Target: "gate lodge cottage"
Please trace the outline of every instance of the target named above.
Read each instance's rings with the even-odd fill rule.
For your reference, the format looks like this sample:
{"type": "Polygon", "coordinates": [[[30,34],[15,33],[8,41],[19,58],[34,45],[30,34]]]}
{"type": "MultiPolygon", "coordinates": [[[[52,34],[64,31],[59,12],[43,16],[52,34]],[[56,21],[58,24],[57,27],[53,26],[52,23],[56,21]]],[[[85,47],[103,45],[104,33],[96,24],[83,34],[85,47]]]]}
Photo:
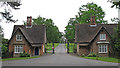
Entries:
{"type": "Polygon", "coordinates": [[[19,57],[20,55],[20,53],[24,52],[24,51],[29,54],[31,55],[29,56],[39,55],[43,55],[45,51],[46,36],[46,26],[44,25],[32,25],[32,17],[27,17],[27,25],[15,25],[13,31],[12,35],[8,43],[9,51],[9,52],[13,52],[13,57],[19,57]]]}
{"type": "Polygon", "coordinates": [[[111,44],[110,46],[110,41],[112,36],[114,33],[114,28],[118,27],[117,26],[117,24],[96,24],[95,21],[95,16],[91,16],[91,23],[89,24],[76,24],[75,37],[75,41],[77,44],[77,51],[78,55],[82,55],[83,54],[87,56],[89,53],[96,53],[100,55],[98,56],[105,56],[107,57],[111,55],[109,54],[113,51],[112,46],[111,44]]]}

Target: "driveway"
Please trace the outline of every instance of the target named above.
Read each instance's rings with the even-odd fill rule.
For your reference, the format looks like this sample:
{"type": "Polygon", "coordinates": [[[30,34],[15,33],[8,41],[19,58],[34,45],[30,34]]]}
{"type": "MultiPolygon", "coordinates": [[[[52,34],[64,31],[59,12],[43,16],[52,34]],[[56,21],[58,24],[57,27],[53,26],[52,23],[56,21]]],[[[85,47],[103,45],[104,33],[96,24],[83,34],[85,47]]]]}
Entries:
{"type": "Polygon", "coordinates": [[[81,58],[77,56],[73,56],[66,53],[66,48],[64,44],[61,44],[57,47],[56,47],[55,51],[57,52],[54,54],[44,54],[46,55],[39,57],[41,58],[37,58],[31,59],[21,60],[7,61],[3,61],[2,65],[5,66],[118,66],[118,63],[105,62],[101,61],[87,59],[81,58]]]}

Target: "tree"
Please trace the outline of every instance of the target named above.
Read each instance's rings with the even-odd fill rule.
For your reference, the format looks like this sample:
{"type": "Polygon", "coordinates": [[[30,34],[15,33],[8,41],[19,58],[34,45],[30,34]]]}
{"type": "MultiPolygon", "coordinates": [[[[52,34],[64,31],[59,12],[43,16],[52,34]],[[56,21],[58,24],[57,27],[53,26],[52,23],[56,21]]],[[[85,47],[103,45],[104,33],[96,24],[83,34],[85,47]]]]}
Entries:
{"type": "Polygon", "coordinates": [[[116,55],[115,56],[116,52],[118,54],[118,58],[120,58],[120,22],[119,20],[117,28],[114,28],[114,32],[115,32],[112,36],[111,44],[113,48],[114,52],[113,53],[115,57],[116,55]]]}
{"type": "Polygon", "coordinates": [[[16,10],[21,8],[17,8],[21,5],[20,2],[0,2],[0,7],[6,7],[2,9],[5,9],[3,10],[5,11],[1,12],[0,13],[3,17],[4,18],[7,20],[5,21],[9,23],[10,22],[14,22],[14,24],[17,20],[12,19],[13,15],[10,14],[11,11],[10,6],[13,10],[14,8],[16,10]]]}
{"type": "Polygon", "coordinates": [[[47,42],[52,42],[52,43],[56,42],[60,42],[60,40],[62,36],[62,35],[57,26],[55,26],[52,19],[47,19],[40,16],[39,17],[35,19],[34,17],[33,20],[33,25],[39,25],[43,24],[46,25],[46,30],[47,42]]]}
{"type": "Polygon", "coordinates": [[[2,39],[4,35],[3,30],[3,29],[0,25],[0,46],[2,46],[2,39]]]}
{"type": "Polygon", "coordinates": [[[8,44],[8,39],[2,38],[2,52],[4,55],[7,51],[8,53],[8,46],[7,42],[8,44]]]}
{"type": "Polygon", "coordinates": [[[76,15],[76,19],[79,23],[83,24],[84,23],[90,23],[90,16],[96,16],[96,18],[95,19],[96,23],[107,23],[107,22],[105,19],[104,21],[105,13],[102,9],[101,6],[96,5],[98,4],[91,3],[87,3],[87,5],[82,5],[79,9],[78,15],[76,15]]]}
{"type": "Polygon", "coordinates": [[[96,5],[98,4],[90,3],[85,4],[87,5],[82,5],[79,9],[78,16],[77,14],[75,18],[70,18],[70,19],[67,26],[66,27],[65,31],[65,35],[68,41],[70,42],[74,42],[75,36],[75,24],[79,24],[77,23],[83,24],[88,23],[86,24],[90,23],[90,16],[96,16],[95,20],[97,24],[98,23],[107,23],[107,20],[104,20],[105,14],[106,13],[102,10],[101,6],[96,5]]]}
{"type": "Polygon", "coordinates": [[[74,21],[74,18],[71,18],[68,23],[68,25],[64,28],[66,28],[65,32],[65,36],[68,42],[74,42],[75,38],[75,24],[79,24],[78,23],[75,19],[74,21]]]}
{"type": "MultiPolygon", "coordinates": [[[[118,52],[119,52],[118,55],[119,53],[119,57],[120,59],[120,16],[117,17],[119,18],[115,18],[111,21],[118,22],[118,25],[116,29],[115,27],[115,31],[114,29],[115,33],[112,37],[111,44],[114,45],[114,50],[118,52]]],[[[113,4],[111,7],[111,8],[116,7],[118,10],[118,16],[120,12],[120,1],[110,0],[107,1],[113,4]]]]}
{"type": "Polygon", "coordinates": [[[0,25],[0,36],[4,37],[3,36],[3,29],[0,25]]]}
{"type": "Polygon", "coordinates": [[[117,1],[113,0],[109,0],[107,1],[113,4],[111,7],[111,8],[115,7],[119,9],[120,9],[120,1],[116,0],[117,1]]]}
{"type": "Polygon", "coordinates": [[[112,18],[115,19],[120,20],[120,0],[118,1],[119,0],[114,1],[116,0],[109,0],[107,1],[113,4],[111,7],[111,8],[116,7],[118,10],[118,18],[112,18]]]}

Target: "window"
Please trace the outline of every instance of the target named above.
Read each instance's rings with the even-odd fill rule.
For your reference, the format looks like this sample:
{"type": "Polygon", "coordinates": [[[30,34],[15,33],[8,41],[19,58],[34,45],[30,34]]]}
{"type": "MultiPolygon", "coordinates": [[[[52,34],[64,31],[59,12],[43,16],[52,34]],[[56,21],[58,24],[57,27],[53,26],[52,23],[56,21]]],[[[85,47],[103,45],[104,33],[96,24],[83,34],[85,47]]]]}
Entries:
{"type": "Polygon", "coordinates": [[[107,53],[107,45],[99,45],[99,53],[107,53]]]}
{"type": "Polygon", "coordinates": [[[16,35],[16,41],[22,41],[22,35],[16,35]]]}
{"type": "Polygon", "coordinates": [[[16,45],[14,48],[14,53],[22,53],[23,51],[23,46],[21,45],[16,45]]]}
{"type": "Polygon", "coordinates": [[[100,40],[106,40],[106,34],[100,34],[100,40]]]}

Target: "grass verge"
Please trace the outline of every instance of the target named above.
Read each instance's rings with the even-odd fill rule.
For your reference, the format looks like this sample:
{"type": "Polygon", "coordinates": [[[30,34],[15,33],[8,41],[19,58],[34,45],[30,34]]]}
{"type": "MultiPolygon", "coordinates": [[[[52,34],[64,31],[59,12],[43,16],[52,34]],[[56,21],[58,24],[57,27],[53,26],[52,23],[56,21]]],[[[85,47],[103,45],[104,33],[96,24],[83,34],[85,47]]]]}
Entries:
{"type": "Polygon", "coordinates": [[[81,57],[83,58],[96,60],[97,58],[97,60],[109,62],[120,63],[120,59],[109,57],[101,57],[95,58],[97,57],[81,57]]]}
{"type": "MultiPolygon", "coordinates": [[[[73,53],[73,49],[78,47],[77,46],[75,43],[69,43],[69,52],[72,53],[73,53]]],[[[65,45],[67,49],[67,42],[65,45]]]]}
{"type": "Polygon", "coordinates": [[[17,60],[30,59],[35,58],[39,58],[41,56],[34,56],[30,57],[23,57],[11,58],[0,59],[0,61],[6,61],[13,60],[17,60]]]}

